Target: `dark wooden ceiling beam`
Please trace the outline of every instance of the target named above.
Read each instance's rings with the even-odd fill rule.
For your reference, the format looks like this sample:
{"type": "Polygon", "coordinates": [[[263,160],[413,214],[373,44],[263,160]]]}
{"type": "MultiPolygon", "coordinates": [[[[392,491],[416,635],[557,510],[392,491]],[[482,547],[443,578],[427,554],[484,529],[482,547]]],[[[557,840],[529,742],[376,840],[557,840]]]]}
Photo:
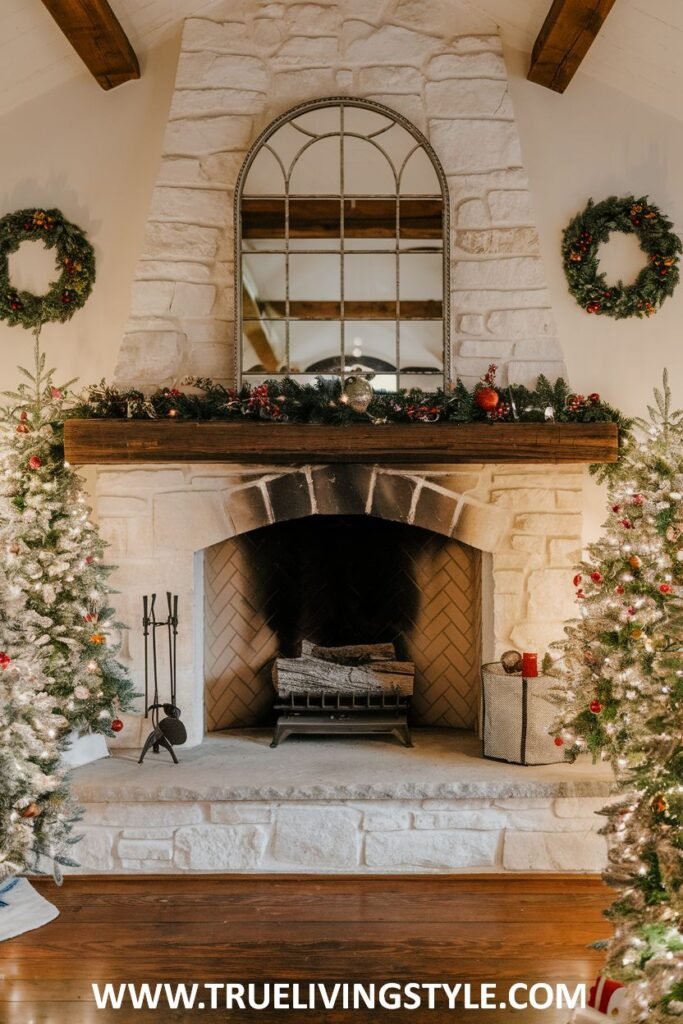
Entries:
{"type": "Polygon", "coordinates": [[[553,0],[552,6],[541,29],[533,48],[528,78],[532,82],[545,86],[557,92],[564,92],[598,34],[616,0],[553,0]]]}
{"type": "Polygon", "coordinates": [[[140,68],[136,55],[124,31],[112,10],[107,0],[41,0],[75,50],[103,89],[108,90],[140,77],[140,68]]]}

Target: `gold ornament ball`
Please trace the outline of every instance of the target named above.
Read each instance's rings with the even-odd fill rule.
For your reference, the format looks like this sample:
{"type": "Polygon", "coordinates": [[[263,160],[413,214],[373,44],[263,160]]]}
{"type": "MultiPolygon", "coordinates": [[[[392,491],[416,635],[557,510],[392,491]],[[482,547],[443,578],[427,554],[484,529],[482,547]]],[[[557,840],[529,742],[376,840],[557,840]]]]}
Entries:
{"type": "Polygon", "coordinates": [[[370,382],[365,378],[361,376],[352,376],[347,379],[344,386],[344,396],[347,403],[353,411],[361,414],[366,412],[373,396],[373,391],[370,382]]]}
{"type": "Polygon", "coordinates": [[[26,807],[21,811],[21,817],[25,819],[33,819],[39,817],[42,812],[41,808],[34,801],[26,807]]]}
{"type": "Polygon", "coordinates": [[[508,674],[520,673],[522,669],[522,658],[521,653],[515,650],[508,650],[502,654],[500,661],[504,671],[508,674]]]}
{"type": "Polygon", "coordinates": [[[638,555],[632,555],[629,559],[629,564],[631,568],[635,570],[640,569],[642,565],[642,561],[638,555]]]}

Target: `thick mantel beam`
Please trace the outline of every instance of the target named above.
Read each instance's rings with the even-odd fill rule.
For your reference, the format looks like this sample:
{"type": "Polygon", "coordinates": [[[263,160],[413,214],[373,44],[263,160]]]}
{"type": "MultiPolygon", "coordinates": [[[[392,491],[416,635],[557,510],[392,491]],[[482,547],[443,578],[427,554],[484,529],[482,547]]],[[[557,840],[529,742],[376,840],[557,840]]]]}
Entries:
{"type": "Polygon", "coordinates": [[[541,29],[533,48],[528,78],[532,82],[545,86],[557,92],[564,92],[598,34],[616,0],[553,0],[552,6],[541,29]]]}
{"type": "Polygon", "coordinates": [[[41,0],[80,57],[103,89],[108,90],[140,77],[140,68],[136,55],[124,31],[112,10],[107,0],[41,0]]]}
{"type": "Polygon", "coordinates": [[[314,424],[273,424],[245,421],[228,422],[218,420],[205,422],[158,420],[72,419],[65,422],[65,458],[73,464],[192,462],[210,461],[251,464],[366,463],[425,465],[435,463],[613,463],[618,459],[618,425],[607,422],[592,423],[424,424],[387,424],[357,423],[345,426],[314,424]]]}

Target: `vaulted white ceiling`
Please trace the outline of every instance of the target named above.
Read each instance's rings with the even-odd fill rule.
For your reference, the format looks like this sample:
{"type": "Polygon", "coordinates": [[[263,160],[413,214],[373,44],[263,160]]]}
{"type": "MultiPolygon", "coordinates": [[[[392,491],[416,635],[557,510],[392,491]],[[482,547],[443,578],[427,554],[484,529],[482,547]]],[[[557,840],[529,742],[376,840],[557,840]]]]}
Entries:
{"type": "MultiPolygon", "coordinates": [[[[679,0],[618,0],[582,66],[581,72],[609,85],[634,98],[642,100],[678,118],[683,118],[683,3],[679,0]]],[[[3,20],[0,41],[0,114],[38,96],[77,75],[88,75],[83,66],[39,0],[2,0],[3,20]]],[[[138,54],[144,71],[145,52],[152,46],[179,31],[182,19],[213,7],[213,0],[111,0],[112,5],[138,54]]],[[[528,54],[552,0],[469,0],[473,6],[487,13],[498,22],[507,45],[528,54]]],[[[449,0],[430,0],[447,9],[449,0]]]]}

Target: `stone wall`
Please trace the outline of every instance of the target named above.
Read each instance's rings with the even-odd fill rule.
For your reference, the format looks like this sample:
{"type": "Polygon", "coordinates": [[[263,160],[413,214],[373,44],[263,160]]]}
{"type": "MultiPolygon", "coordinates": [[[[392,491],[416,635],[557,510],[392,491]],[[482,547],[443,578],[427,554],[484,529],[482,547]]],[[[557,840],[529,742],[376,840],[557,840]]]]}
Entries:
{"type": "Polygon", "coordinates": [[[85,805],[84,839],[75,850],[83,872],[171,872],[186,871],[356,873],[527,871],[601,871],[606,864],[606,839],[597,833],[604,820],[596,814],[605,803],[604,797],[360,801],[290,802],[107,803],[85,805]]]}
{"type": "Polygon", "coordinates": [[[254,138],[274,118],[297,103],[331,95],[348,95],[380,101],[410,119],[429,138],[447,174],[451,203],[452,369],[468,383],[474,382],[493,360],[500,365],[499,383],[533,381],[541,371],[551,377],[565,373],[546,288],[528,186],[509,94],[500,40],[494,23],[459,0],[454,0],[447,19],[431,0],[320,0],[316,3],[225,0],[185,24],[174,96],[141,259],[137,267],[130,318],[115,374],[118,382],[150,388],[193,373],[230,381],[234,373],[234,328],[233,197],[238,171],[254,138]]]}
{"type": "MultiPolygon", "coordinates": [[[[366,514],[420,526],[490,554],[490,596],[484,608],[484,622],[488,624],[484,656],[493,658],[509,647],[544,652],[551,641],[562,637],[564,622],[576,614],[570,570],[580,556],[583,467],[577,466],[472,465],[391,469],[365,466],[243,467],[224,465],[190,465],[97,471],[97,508],[103,536],[110,544],[109,557],[118,567],[112,579],[119,618],[132,625],[140,621],[142,592],[179,593],[178,699],[192,744],[200,742],[204,734],[202,640],[203,616],[201,551],[217,542],[270,523],[317,514],[366,514]]],[[[130,663],[137,688],[141,689],[143,656],[141,630],[135,628],[124,634],[123,657],[130,663]]],[[[126,715],[126,727],[112,745],[134,747],[141,744],[142,718],[126,715]]]]}

